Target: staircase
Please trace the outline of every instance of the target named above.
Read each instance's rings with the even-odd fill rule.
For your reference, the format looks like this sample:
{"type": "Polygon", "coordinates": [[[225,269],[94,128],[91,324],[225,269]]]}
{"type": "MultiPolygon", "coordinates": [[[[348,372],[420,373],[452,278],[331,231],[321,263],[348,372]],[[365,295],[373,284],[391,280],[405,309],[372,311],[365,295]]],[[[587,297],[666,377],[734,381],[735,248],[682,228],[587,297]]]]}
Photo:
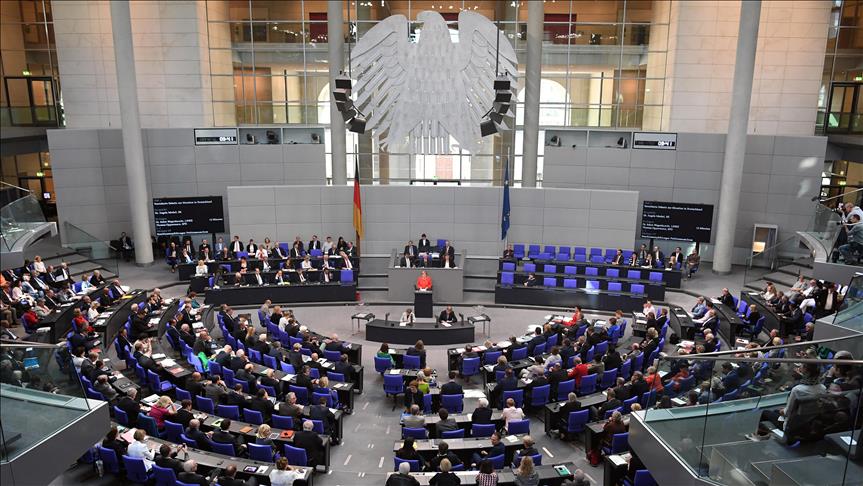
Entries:
{"type": "Polygon", "coordinates": [[[73,281],[80,280],[81,275],[91,273],[95,270],[99,270],[105,280],[120,276],[116,257],[112,256],[105,258],[91,258],[87,248],[76,249],[61,245],[60,236],[52,236],[41,239],[26,249],[23,257],[31,261],[35,255],[39,255],[47,266],[59,267],[63,262],[67,263],[73,281]]]}

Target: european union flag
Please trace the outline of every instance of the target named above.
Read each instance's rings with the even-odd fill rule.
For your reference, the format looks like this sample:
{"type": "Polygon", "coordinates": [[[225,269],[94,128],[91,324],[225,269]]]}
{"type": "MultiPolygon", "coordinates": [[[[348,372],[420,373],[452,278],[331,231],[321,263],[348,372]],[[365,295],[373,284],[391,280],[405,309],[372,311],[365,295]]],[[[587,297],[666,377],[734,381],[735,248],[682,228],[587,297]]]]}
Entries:
{"type": "Polygon", "coordinates": [[[510,226],[510,208],[509,187],[510,183],[508,167],[508,163],[506,163],[504,182],[501,227],[501,239],[506,239],[508,230],[510,226]]]}

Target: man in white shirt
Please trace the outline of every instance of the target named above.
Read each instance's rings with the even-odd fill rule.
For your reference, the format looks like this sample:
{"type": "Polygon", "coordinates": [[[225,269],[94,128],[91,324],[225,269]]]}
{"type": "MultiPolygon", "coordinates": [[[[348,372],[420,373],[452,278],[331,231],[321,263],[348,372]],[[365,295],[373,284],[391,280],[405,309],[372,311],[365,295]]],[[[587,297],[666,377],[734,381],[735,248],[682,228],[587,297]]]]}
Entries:
{"type": "Polygon", "coordinates": [[[652,301],[648,300],[643,305],[643,313],[646,317],[651,311],[655,316],[659,315],[655,307],[653,306],[652,301]]]}
{"type": "Polygon", "coordinates": [[[327,236],[325,241],[323,244],[322,250],[325,255],[327,254],[329,250],[333,248],[334,244],[331,236],[327,236]]]}

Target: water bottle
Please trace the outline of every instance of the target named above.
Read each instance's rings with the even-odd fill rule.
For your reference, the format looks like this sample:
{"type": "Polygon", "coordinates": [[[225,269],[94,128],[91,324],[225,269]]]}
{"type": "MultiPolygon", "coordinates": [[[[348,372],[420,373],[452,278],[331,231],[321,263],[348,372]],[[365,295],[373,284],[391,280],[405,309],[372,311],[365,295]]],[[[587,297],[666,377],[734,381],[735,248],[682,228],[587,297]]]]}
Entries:
{"type": "Polygon", "coordinates": [[[104,466],[101,457],[100,457],[96,459],[95,464],[97,472],[99,478],[102,478],[104,473],[104,466]]]}

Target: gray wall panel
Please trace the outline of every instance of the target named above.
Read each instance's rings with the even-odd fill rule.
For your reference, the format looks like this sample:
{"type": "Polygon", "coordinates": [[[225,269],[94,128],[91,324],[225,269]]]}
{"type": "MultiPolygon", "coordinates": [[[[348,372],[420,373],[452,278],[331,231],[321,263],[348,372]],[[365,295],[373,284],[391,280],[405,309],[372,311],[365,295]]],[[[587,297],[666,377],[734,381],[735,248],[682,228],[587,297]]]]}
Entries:
{"type": "MultiPolygon", "coordinates": [[[[454,247],[471,255],[497,256],[503,246],[500,236],[501,189],[484,187],[441,188],[432,187],[362,186],[365,239],[362,245],[363,253],[389,254],[393,248],[401,249],[408,240],[417,241],[421,233],[426,233],[431,240],[450,239],[454,247]]],[[[512,188],[510,242],[576,245],[598,244],[613,247],[625,245],[634,240],[637,194],[629,191],[608,193],[601,191],[554,189],[527,189],[512,188]]],[[[306,239],[313,233],[353,238],[352,217],[352,192],[350,188],[313,186],[285,187],[236,187],[228,187],[228,204],[232,232],[259,239],[266,237],[292,240],[297,233],[306,239]],[[267,192],[275,194],[275,201],[255,195],[267,192]],[[326,202],[320,205],[305,205],[308,200],[326,202]]]]}

